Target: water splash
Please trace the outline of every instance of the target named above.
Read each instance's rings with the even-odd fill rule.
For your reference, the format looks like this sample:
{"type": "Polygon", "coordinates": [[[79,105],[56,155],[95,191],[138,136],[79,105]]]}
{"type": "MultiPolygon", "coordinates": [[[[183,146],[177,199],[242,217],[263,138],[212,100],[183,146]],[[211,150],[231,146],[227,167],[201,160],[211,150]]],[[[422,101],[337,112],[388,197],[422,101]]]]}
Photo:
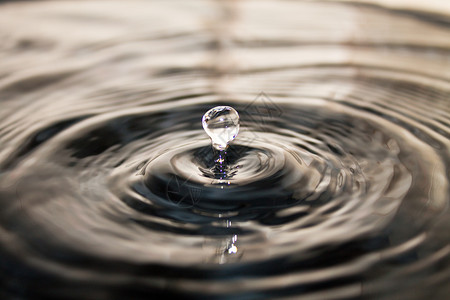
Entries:
{"type": "MultiPolygon", "coordinates": [[[[127,1],[31,1],[0,4],[2,19],[0,57],[0,299],[147,299],[150,293],[156,298],[235,299],[291,298],[296,299],[448,299],[450,267],[448,191],[450,154],[449,107],[450,75],[448,71],[450,44],[447,15],[419,13],[409,9],[316,1],[239,1],[233,29],[217,20],[218,14],[205,14],[213,5],[238,1],[161,1],[127,1]],[[200,127],[199,116],[225,99],[231,99],[245,128],[226,150],[226,175],[211,171],[215,164],[211,143],[200,127]],[[272,97],[280,115],[271,114],[270,99],[254,98],[262,90],[272,97]]],[[[222,9],[221,14],[227,21],[234,13],[222,9]]]]}

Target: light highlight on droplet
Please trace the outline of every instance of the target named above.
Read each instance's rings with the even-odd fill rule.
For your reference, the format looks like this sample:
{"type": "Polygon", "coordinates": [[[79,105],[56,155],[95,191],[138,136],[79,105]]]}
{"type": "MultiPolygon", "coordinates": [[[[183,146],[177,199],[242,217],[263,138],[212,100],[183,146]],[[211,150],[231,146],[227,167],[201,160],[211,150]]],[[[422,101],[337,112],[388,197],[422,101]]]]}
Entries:
{"type": "Polygon", "coordinates": [[[210,137],[212,142],[213,147],[217,150],[222,151],[226,149],[231,141],[235,139],[239,131],[239,115],[235,109],[229,106],[217,106],[207,111],[204,115],[202,119],[202,124],[205,131],[210,137]]]}

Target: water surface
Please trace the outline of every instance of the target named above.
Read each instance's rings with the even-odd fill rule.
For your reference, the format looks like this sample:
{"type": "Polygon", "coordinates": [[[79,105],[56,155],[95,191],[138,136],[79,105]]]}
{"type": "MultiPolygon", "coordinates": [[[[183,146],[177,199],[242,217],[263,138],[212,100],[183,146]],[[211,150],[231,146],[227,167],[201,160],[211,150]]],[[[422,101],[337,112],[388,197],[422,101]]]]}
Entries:
{"type": "Polygon", "coordinates": [[[249,1],[39,1],[2,3],[0,9],[0,293],[3,299],[144,299],[174,296],[185,299],[446,299],[450,291],[449,179],[450,119],[450,20],[444,8],[393,5],[389,7],[351,2],[249,1]],[[214,170],[214,157],[209,138],[202,129],[201,118],[209,108],[219,105],[231,105],[241,114],[241,132],[228,150],[226,171],[214,170]]]}

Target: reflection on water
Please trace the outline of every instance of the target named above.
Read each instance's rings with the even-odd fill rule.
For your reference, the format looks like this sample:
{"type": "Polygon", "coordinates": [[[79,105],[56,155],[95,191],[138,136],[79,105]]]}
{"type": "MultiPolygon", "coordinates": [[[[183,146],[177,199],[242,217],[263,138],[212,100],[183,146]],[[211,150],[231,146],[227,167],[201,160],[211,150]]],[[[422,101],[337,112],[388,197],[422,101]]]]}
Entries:
{"type": "Polygon", "coordinates": [[[450,36],[447,4],[406,2],[296,1],[39,1],[2,3],[0,12],[0,299],[144,299],[174,296],[183,299],[260,299],[284,297],[291,299],[445,299],[450,293],[449,177],[450,121],[450,36]],[[218,105],[234,106],[242,119],[239,135],[227,150],[225,170],[216,170],[215,155],[200,120],[207,110],[218,105]]]}

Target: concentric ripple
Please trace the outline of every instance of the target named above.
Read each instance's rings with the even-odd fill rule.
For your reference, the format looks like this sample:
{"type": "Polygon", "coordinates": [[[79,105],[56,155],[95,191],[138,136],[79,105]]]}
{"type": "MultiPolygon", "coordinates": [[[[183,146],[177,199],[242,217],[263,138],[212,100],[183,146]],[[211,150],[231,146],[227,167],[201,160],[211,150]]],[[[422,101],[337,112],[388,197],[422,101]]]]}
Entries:
{"type": "Polygon", "coordinates": [[[185,299],[446,299],[450,291],[449,178],[450,128],[450,34],[446,12],[393,5],[390,10],[381,6],[349,2],[244,1],[239,2],[181,1],[42,1],[0,4],[0,34],[6,42],[0,46],[0,297],[7,299],[156,299],[174,297],[185,299]],[[201,116],[209,109],[220,104],[235,107],[241,118],[241,132],[228,149],[225,169],[216,168],[210,140],[202,129],[201,116]],[[27,21],[40,25],[29,28],[27,21]]]}

